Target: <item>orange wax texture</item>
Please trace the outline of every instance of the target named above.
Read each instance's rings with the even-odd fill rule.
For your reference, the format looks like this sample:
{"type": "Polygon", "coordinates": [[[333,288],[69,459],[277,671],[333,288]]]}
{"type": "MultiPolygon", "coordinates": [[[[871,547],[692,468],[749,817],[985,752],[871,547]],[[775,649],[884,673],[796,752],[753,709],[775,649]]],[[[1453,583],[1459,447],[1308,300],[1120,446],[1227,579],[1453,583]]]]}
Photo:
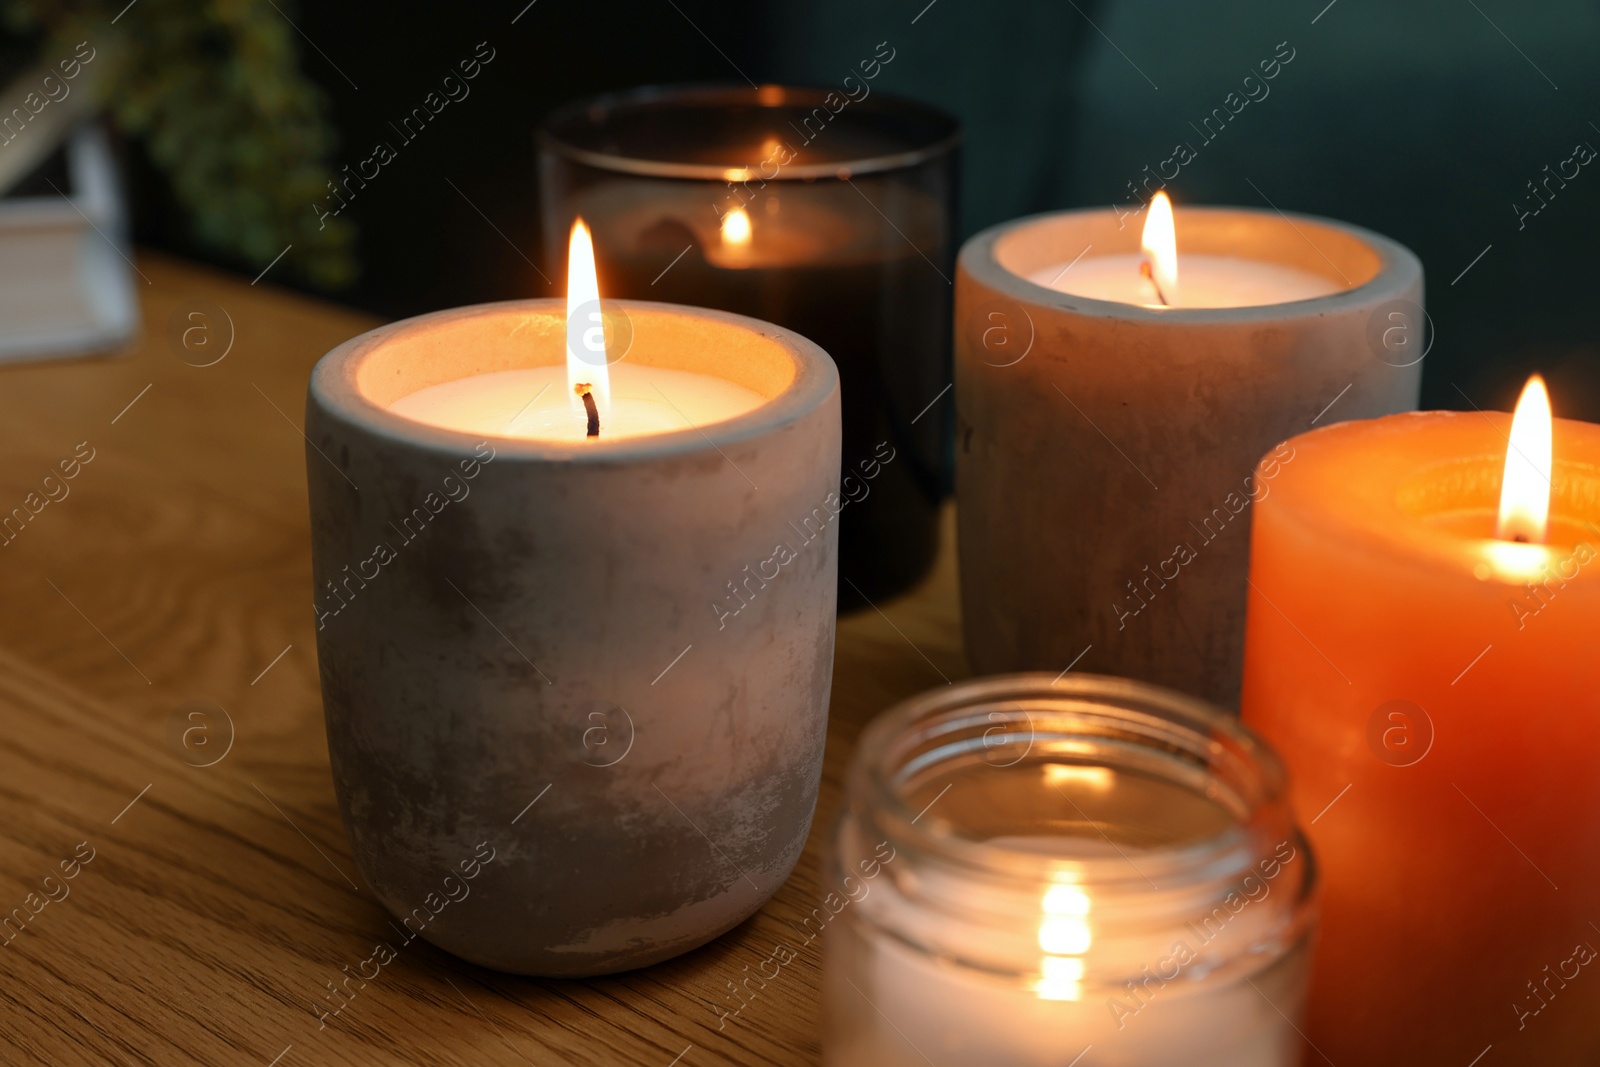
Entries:
{"type": "MultiPolygon", "coordinates": [[[[1551,528],[1547,546],[1511,546],[1492,540],[1511,415],[1431,412],[1336,425],[1297,437],[1254,515],[1242,707],[1244,719],[1277,747],[1291,771],[1293,804],[1311,839],[1324,881],[1322,922],[1306,1026],[1306,1035],[1334,1064],[1466,1066],[1491,1043],[1493,1063],[1600,1064],[1600,896],[1600,425],[1556,421],[1551,528]]],[[[1307,1049],[1305,1063],[1325,1062],[1307,1049]]]]}

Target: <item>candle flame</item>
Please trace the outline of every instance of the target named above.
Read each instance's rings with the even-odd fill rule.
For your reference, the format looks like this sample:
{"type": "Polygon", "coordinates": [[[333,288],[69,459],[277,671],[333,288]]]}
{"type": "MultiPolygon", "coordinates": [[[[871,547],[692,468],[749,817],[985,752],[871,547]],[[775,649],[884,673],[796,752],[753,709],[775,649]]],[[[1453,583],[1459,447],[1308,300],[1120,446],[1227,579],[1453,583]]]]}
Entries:
{"type": "Polygon", "coordinates": [[[590,232],[581,218],[574,222],[569,243],[566,334],[569,399],[575,417],[587,422],[587,413],[581,398],[585,390],[593,394],[602,422],[608,419],[610,412],[608,371],[603,318],[601,313],[594,250],[590,232]]]}
{"type": "Polygon", "coordinates": [[[1081,980],[1086,969],[1082,955],[1088,951],[1093,939],[1088,919],[1090,899],[1081,886],[1068,882],[1051,885],[1043,895],[1041,902],[1042,919],[1038,933],[1038,943],[1044,954],[1040,966],[1040,976],[1034,983],[1034,990],[1042,1000],[1081,1000],[1081,980]]]}
{"type": "Polygon", "coordinates": [[[1064,785],[1082,786],[1097,792],[1107,792],[1113,787],[1115,778],[1114,772],[1106,766],[1088,766],[1057,764],[1045,764],[1044,769],[1046,783],[1054,789],[1064,785]]]}
{"type": "Polygon", "coordinates": [[[1172,306],[1178,305],[1178,265],[1173,210],[1169,197],[1163,191],[1156,193],[1149,206],[1149,214],[1142,233],[1141,246],[1142,255],[1141,274],[1152,281],[1162,304],[1172,306]]]}
{"type": "Polygon", "coordinates": [[[750,218],[744,207],[736,207],[726,213],[721,220],[721,239],[725,246],[741,247],[749,245],[752,237],[752,227],[750,218]]]}
{"type": "Polygon", "coordinates": [[[1084,960],[1077,957],[1066,957],[1046,956],[1041,960],[1041,977],[1035,981],[1034,988],[1040,999],[1078,1001],[1082,996],[1081,980],[1085,972],[1084,960]]]}
{"type": "Polygon", "coordinates": [[[1496,537],[1505,541],[1543,543],[1547,536],[1553,457],[1553,430],[1551,405],[1545,384],[1540,376],[1534,374],[1525,386],[1516,408],[1510,433],[1503,477],[1496,537]]]}

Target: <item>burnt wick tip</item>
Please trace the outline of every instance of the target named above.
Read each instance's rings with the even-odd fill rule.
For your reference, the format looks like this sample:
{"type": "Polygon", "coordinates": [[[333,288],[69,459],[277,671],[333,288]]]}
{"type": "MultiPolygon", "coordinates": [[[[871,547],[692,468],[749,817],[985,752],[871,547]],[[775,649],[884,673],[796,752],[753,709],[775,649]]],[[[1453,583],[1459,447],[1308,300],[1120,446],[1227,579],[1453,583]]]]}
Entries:
{"type": "Polygon", "coordinates": [[[1146,259],[1140,263],[1140,273],[1142,277],[1150,281],[1156,292],[1158,298],[1163,306],[1171,306],[1164,294],[1155,276],[1153,266],[1150,260],[1146,259]]]}
{"type": "Polygon", "coordinates": [[[599,413],[589,384],[579,384],[576,388],[583,402],[587,417],[587,437],[598,437],[600,428],[599,413]]]}

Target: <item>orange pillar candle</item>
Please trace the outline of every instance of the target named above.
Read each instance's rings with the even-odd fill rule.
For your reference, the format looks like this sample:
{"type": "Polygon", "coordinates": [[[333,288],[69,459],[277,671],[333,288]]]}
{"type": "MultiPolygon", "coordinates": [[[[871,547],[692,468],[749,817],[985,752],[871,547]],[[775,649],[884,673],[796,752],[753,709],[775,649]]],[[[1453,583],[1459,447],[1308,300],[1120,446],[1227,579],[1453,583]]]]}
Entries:
{"type": "Polygon", "coordinates": [[[1243,694],[1243,717],[1278,749],[1292,773],[1293,802],[1324,869],[1324,914],[1307,1018],[1307,1063],[1422,1065],[1485,1063],[1600,1063],[1600,883],[1600,425],[1551,419],[1537,378],[1514,420],[1503,413],[1422,413],[1340,424],[1295,438],[1254,518],[1243,694]]]}

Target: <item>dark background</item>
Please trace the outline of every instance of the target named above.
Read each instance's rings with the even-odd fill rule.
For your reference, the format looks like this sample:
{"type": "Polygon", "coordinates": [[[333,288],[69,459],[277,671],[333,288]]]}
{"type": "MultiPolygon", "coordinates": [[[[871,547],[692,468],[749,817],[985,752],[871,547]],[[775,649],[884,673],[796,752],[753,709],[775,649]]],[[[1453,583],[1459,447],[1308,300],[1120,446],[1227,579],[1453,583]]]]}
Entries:
{"type": "MultiPolygon", "coordinates": [[[[1145,0],[1139,3],[1045,0],[735,3],[718,0],[519,0],[447,6],[403,0],[382,5],[306,4],[289,10],[302,33],[302,68],[325,89],[342,141],[336,163],[356,163],[410,109],[482,41],[496,51],[466,100],[452,104],[366,186],[343,215],[359,225],[359,280],[329,297],[393,317],[482,300],[553,294],[533,269],[540,245],[533,129],[553,107],[579,96],[651,82],[785,80],[835,85],[883,40],[897,51],[873,89],[918,97],[955,111],[966,125],[962,232],[1039,210],[1120,203],[1128,183],[1187,139],[1200,153],[1168,187],[1177,203],[1263,205],[1340,218],[1386,233],[1413,248],[1424,262],[1436,342],[1424,364],[1424,407],[1509,409],[1527,373],[1546,374],[1560,415],[1600,422],[1600,373],[1594,247],[1600,221],[1600,159],[1586,167],[1520,228],[1514,202],[1537,207],[1526,187],[1586,142],[1600,149],[1600,90],[1593,75],[1600,42],[1600,5],[1564,0],[1525,6],[1502,0],[1295,0],[1145,0]],[[1283,42],[1296,52],[1262,101],[1251,104],[1209,145],[1189,130],[1283,42]]],[[[202,257],[157,175],[131,148],[138,241],[202,257]]]]}

